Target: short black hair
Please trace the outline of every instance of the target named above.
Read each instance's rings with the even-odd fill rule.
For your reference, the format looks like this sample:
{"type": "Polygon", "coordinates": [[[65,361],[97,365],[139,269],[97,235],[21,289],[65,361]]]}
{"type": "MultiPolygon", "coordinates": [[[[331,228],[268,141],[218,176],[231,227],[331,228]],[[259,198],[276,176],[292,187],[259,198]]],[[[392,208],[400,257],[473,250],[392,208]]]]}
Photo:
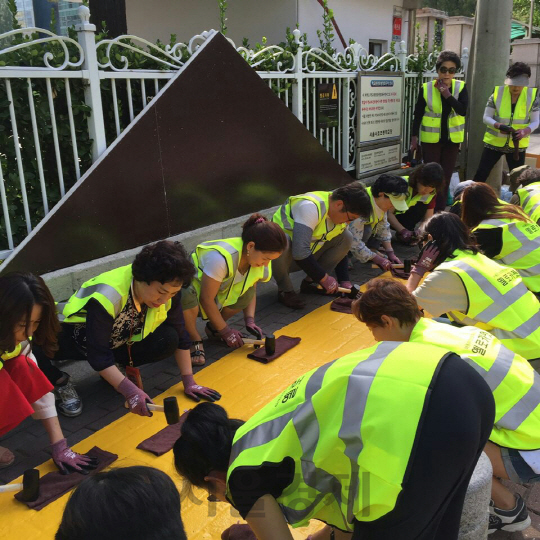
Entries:
{"type": "Polygon", "coordinates": [[[418,182],[424,186],[434,188],[438,191],[443,186],[444,180],[444,172],[440,164],[433,162],[419,165],[409,176],[409,184],[413,189],[417,188],[418,182]]]}
{"type": "Polygon", "coordinates": [[[369,217],[371,213],[371,205],[369,195],[363,185],[359,182],[355,181],[340,187],[334,190],[331,195],[331,200],[342,200],[347,211],[352,214],[358,215],[362,217],[369,217]]]}
{"type": "Polygon", "coordinates": [[[187,540],[181,517],[180,498],[178,490],[170,477],[160,470],[145,466],[131,466],[98,473],[90,476],[83,480],[70,497],[65,507],[60,526],[54,540],[155,540],[171,539],[180,540],[187,540]]]}
{"type": "Polygon", "coordinates": [[[158,242],[144,247],[136,257],[132,265],[133,278],[137,281],[145,282],[149,284],[155,280],[163,284],[171,282],[181,281],[184,287],[189,285],[195,273],[195,267],[181,243],[164,240],[158,242]]]}
{"type": "Polygon", "coordinates": [[[506,73],[506,77],[511,78],[517,77],[524,74],[531,78],[531,69],[529,65],[523,62],[514,62],[509,68],[506,73]]]}
{"type": "Polygon", "coordinates": [[[408,189],[408,183],[403,177],[387,174],[383,174],[379,176],[373,185],[371,190],[374,197],[378,197],[382,193],[396,193],[400,194],[407,193],[408,189]]]}
{"type": "Polygon", "coordinates": [[[459,56],[453,51],[447,50],[443,50],[439,55],[436,62],[436,70],[438,71],[444,62],[449,61],[453,62],[456,66],[456,69],[459,70],[461,66],[461,61],[459,56]]]}

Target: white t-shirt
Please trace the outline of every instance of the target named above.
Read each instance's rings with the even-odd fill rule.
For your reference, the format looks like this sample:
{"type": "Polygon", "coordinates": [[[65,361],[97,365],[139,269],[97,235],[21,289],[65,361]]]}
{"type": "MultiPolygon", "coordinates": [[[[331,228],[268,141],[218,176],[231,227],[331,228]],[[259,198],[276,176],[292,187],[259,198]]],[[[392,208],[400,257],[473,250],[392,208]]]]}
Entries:
{"type": "MultiPolygon", "coordinates": [[[[203,270],[203,273],[209,277],[219,282],[223,282],[228,274],[228,269],[226,260],[217,250],[207,250],[200,256],[200,264],[203,270]]],[[[243,281],[245,277],[237,270],[234,280],[234,284],[243,281]]]]}
{"type": "MultiPolygon", "coordinates": [[[[320,220],[317,206],[314,202],[307,200],[301,200],[293,206],[291,211],[294,222],[305,225],[314,231],[320,220]]],[[[327,215],[326,220],[326,227],[328,233],[335,228],[335,224],[327,215]]],[[[312,237],[312,243],[316,239],[312,237]]]]}

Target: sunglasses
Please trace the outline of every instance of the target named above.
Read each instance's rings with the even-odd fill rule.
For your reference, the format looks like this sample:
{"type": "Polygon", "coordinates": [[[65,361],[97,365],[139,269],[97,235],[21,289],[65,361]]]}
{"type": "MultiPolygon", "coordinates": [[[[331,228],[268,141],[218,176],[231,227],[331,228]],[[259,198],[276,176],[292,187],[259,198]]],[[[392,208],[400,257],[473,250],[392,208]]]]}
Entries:
{"type": "Polygon", "coordinates": [[[453,74],[455,74],[457,70],[456,68],[448,68],[443,66],[439,68],[439,72],[444,74],[448,73],[453,74]]]}

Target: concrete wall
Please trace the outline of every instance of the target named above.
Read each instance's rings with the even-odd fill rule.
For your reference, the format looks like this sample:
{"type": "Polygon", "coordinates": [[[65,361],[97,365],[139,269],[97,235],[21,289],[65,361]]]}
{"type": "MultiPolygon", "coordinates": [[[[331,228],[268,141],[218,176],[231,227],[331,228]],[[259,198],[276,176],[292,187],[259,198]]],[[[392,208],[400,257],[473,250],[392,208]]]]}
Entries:
{"type": "MultiPolygon", "coordinates": [[[[270,44],[276,44],[285,40],[285,31],[287,27],[294,29],[297,22],[303,32],[307,32],[309,46],[319,46],[317,31],[322,29],[322,8],[316,0],[268,0],[264,2],[252,0],[235,0],[229,2],[227,13],[227,36],[240,46],[244,37],[248,37],[251,47],[265,36],[270,44]]],[[[141,37],[153,42],[157,39],[168,42],[170,34],[176,34],[179,41],[186,41],[205,30],[214,29],[219,30],[219,12],[216,0],[162,0],[150,3],[146,0],[126,0],[126,13],[128,33],[141,37]]],[[[336,21],[347,44],[351,37],[368,49],[370,39],[386,41],[388,45],[382,51],[388,50],[392,36],[393,6],[403,6],[403,0],[330,0],[330,6],[334,12],[336,21]]],[[[408,11],[403,9],[402,39],[407,40],[407,29],[408,11]]],[[[335,48],[342,51],[340,42],[336,35],[335,48]]]]}
{"type": "MultiPolygon", "coordinates": [[[[215,29],[219,30],[220,26],[218,5],[216,0],[161,0],[153,2],[146,0],[126,0],[126,13],[128,33],[141,37],[153,42],[157,39],[168,42],[170,34],[176,34],[179,41],[186,41],[205,30],[215,29]]],[[[271,45],[284,41],[286,26],[294,28],[297,21],[297,9],[296,0],[265,0],[264,2],[251,0],[236,0],[228,2],[227,19],[226,24],[228,28],[227,36],[240,46],[244,37],[248,38],[252,47],[265,36],[271,45]]]]}
{"type": "Polygon", "coordinates": [[[458,16],[460,17],[449,17],[446,23],[446,30],[444,36],[444,48],[455,52],[461,56],[464,46],[471,50],[472,36],[474,22],[474,18],[458,16]]]}

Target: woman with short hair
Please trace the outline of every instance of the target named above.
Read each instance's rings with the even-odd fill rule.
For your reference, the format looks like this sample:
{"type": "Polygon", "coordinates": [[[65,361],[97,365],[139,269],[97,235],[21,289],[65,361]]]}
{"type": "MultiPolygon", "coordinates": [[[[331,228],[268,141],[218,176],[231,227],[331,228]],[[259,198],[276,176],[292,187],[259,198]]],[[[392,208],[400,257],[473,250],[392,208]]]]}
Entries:
{"type": "Polygon", "coordinates": [[[540,124],[540,101],[537,94],[537,89],[529,86],[529,79],[531,75],[531,68],[523,62],[514,62],[507,71],[504,86],[496,86],[493,93],[488,100],[483,119],[487,127],[484,139],[484,147],[478,168],[474,177],[475,182],[486,182],[492,169],[502,156],[504,155],[510,171],[524,164],[526,150],[529,144],[531,133],[537,129],[540,124]]]}
{"type": "Polygon", "coordinates": [[[423,84],[415,107],[411,141],[410,145],[411,151],[416,151],[420,142],[425,163],[435,162],[440,164],[444,171],[444,184],[437,194],[435,212],[442,211],[448,203],[448,192],[451,178],[454,171],[460,145],[464,141],[465,123],[465,117],[468,105],[468,95],[464,80],[456,80],[455,76],[461,65],[461,61],[458,55],[452,51],[445,50],[440,53],[436,61],[437,79],[423,84]]]}

